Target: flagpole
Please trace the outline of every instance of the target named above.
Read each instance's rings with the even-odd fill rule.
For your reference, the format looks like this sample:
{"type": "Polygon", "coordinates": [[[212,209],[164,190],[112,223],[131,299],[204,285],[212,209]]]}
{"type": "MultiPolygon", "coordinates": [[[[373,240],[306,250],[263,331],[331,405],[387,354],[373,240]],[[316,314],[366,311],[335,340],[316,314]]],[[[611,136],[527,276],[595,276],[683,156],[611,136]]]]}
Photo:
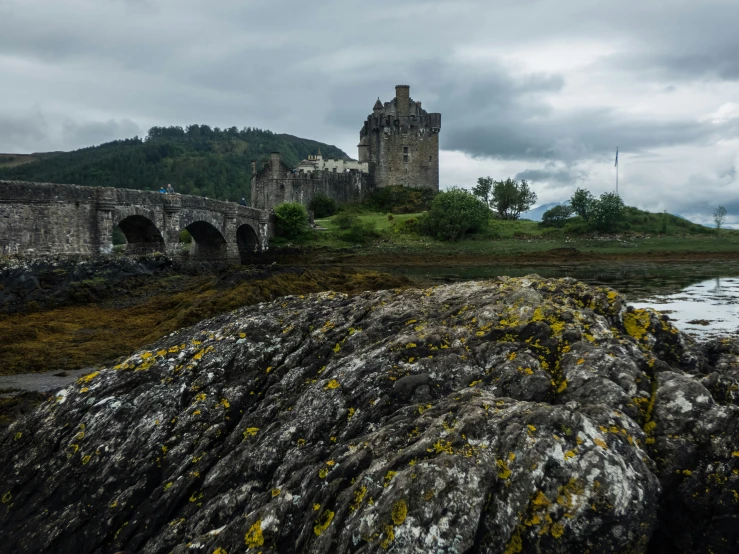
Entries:
{"type": "Polygon", "coordinates": [[[618,148],[617,146],[616,161],[616,193],[618,196],[618,148]]]}

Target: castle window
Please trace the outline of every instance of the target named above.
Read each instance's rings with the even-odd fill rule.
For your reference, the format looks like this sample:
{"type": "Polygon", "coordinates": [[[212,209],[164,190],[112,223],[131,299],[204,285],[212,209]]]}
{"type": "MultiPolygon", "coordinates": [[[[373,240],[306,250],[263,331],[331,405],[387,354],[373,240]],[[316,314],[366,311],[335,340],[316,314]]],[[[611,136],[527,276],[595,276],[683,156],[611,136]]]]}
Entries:
{"type": "Polygon", "coordinates": [[[432,156],[429,156],[429,162],[433,161],[432,160],[432,156]]]}
{"type": "Polygon", "coordinates": [[[403,147],[403,162],[406,163],[409,161],[408,156],[408,147],[403,147]]]}
{"type": "Polygon", "coordinates": [[[337,168],[335,166],[333,169],[334,174],[335,173],[337,172],[337,168]]]}

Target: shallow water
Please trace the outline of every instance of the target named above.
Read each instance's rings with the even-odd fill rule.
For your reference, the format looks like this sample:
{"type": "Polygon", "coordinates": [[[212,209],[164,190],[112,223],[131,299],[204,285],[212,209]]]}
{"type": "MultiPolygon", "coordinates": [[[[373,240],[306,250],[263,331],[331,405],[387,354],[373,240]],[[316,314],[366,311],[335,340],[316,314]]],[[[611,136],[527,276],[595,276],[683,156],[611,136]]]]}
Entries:
{"type": "Polygon", "coordinates": [[[625,295],[630,303],[636,307],[650,307],[668,314],[678,328],[689,334],[702,338],[739,333],[739,261],[705,262],[686,263],[614,262],[606,264],[565,263],[541,265],[497,265],[466,267],[435,267],[377,268],[392,273],[405,275],[418,281],[428,284],[490,278],[500,276],[522,276],[533,274],[551,278],[570,277],[595,285],[605,285],[613,288],[625,295]]]}
{"type": "Polygon", "coordinates": [[[0,397],[13,395],[8,389],[16,390],[25,390],[43,392],[50,392],[67,386],[73,383],[80,377],[93,371],[93,368],[85,368],[77,370],[63,371],[64,375],[57,375],[50,373],[31,373],[14,375],[0,376],[0,391],[4,389],[9,392],[0,392],[0,397]]]}

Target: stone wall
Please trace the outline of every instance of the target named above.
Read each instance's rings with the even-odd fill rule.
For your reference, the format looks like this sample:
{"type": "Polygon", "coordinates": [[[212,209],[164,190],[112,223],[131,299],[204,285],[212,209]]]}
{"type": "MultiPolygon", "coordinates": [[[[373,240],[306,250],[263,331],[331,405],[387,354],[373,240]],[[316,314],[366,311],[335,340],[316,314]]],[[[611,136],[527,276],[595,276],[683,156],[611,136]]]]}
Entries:
{"type": "Polygon", "coordinates": [[[401,186],[439,190],[439,144],[438,140],[441,124],[441,113],[429,113],[421,107],[421,102],[413,101],[409,95],[409,86],[399,84],[396,88],[396,97],[383,105],[379,101],[367,119],[360,133],[359,156],[360,161],[369,162],[374,178],[374,183],[377,187],[394,186],[401,186]]]}
{"type": "Polygon", "coordinates": [[[327,171],[316,171],[309,173],[302,173],[294,172],[281,161],[278,153],[273,153],[268,163],[259,171],[253,170],[253,174],[251,186],[251,207],[262,210],[271,209],[284,202],[299,202],[307,207],[316,194],[323,194],[341,203],[358,202],[362,200],[371,188],[371,175],[359,172],[334,173],[327,171]]]}
{"type": "Polygon", "coordinates": [[[272,231],[268,213],[231,203],[193,196],[175,194],[171,195],[137,190],[40,183],[0,181],[0,255],[30,257],[59,254],[89,256],[111,252],[113,227],[118,226],[126,236],[129,250],[136,253],[158,251],[176,255],[184,255],[179,243],[179,234],[184,229],[189,230],[195,241],[187,255],[197,257],[238,259],[259,250],[266,250],[272,231]]]}

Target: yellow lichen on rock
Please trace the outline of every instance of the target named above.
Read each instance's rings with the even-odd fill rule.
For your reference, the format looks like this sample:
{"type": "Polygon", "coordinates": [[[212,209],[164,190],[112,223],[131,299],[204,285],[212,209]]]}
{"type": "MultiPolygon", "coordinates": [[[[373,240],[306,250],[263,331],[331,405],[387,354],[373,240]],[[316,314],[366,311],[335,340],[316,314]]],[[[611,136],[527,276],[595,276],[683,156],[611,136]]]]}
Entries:
{"type": "Polygon", "coordinates": [[[624,326],[628,334],[640,341],[648,332],[650,324],[650,313],[644,309],[637,309],[624,315],[624,326]]]}
{"type": "Polygon", "coordinates": [[[405,500],[401,499],[394,503],[392,508],[391,515],[392,520],[394,525],[398,526],[403,524],[407,516],[407,505],[405,500]]]}
{"type": "Polygon", "coordinates": [[[245,536],[245,543],[248,548],[253,548],[264,545],[264,539],[261,526],[262,520],[258,520],[250,527],[245,536]]]}
{"type": "Polygon", "coordinates": [[[315,522],[314,529],[315,536],[319,536],[328,528],[332,521],[334,516],[334,512],[330,510],[325,510],[321,515],[315,522]]]}
{"type": "Polygon", "coordinates": [[[89,374],[83,376],[78,379],[77,382],[79,384],[85,383],[89,383],[91,381],[101,373],[98,371],[96,371],[89,374]]]}

